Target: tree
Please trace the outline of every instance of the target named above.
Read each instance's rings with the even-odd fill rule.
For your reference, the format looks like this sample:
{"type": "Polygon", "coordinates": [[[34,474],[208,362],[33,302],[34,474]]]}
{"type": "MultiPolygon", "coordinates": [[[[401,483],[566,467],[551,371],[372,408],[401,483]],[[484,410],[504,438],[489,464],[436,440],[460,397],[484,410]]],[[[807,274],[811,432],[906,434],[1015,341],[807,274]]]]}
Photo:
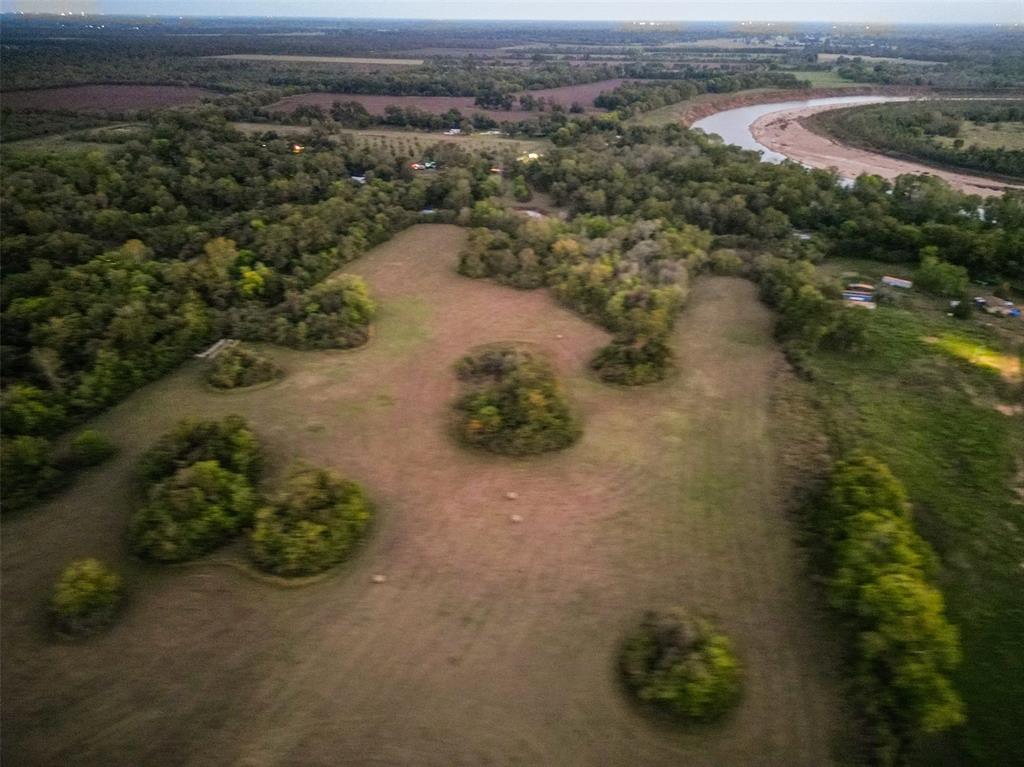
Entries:
{"type": "Polygon", "coordinates": [[[139,472],[144,481],[151,484],[169,477],[180,469],[201,461],[214,461],[227,470],[241,475],[253,482],[258,477],[262,464],[262,452],[258,439],[245,420],[238,415],[229,415],[220,420],[183,419],[169,432],[165,434],[140,459],[139,472]]]}
{"type": "Polygon", "coordinates": [[[283,372],[272,360],[253,350],[237,346],[233,346],[221,351],[212,362],[207,373],[207,380],[211,386],[220,389],[231,389],[248,387],[271,381],[280,376],[283,372]]]}
{"type": "Polygon", "coordinates": [[[146,504],[133,515],[130,530],[134,551],[143,558],[161,562],[176,562],[187,561],[217,548],[250,522],[256,506],[256,494],[246,476],[226,470],[215,460],[206,460],[184,467],[152,487],[146,504]]]}
{"type": "Polygon", "coordinates": [[[938,249],[930,246],[921,250],[921,262],[914,276],[916,284],[923,290],[937,295],[955,298],[965,295],[969,280],[967,271],[964,267],[944,262],[937,258],[938,249]]]}
{"type": "Polygon", "coordinates": [[[707,721],[718,718],[736,703],[741,690],[740,665],[734,654],[729,639],[705,619],[692,617],[679,609],[661,613],[648,611],[639,625],[628,637],[622,650],[620,665],[627,685],[636,697],[684,720],[707,721]]]}
{"type": "Polygon", "coordinates": [[[61,474],[53,465],[51,444],[46,438],[27,436],[5,437],[0,448],[2,460],[3,494],[3,508],[8,511],[27,506],[57,487],[61,481],[61,474]]]}
{"type": "Polygon", "coordinates": [[[580,436],[580,428],[554,375],[546,362],[530,353],[514,349],[500,348],[465,357],[459,363],[456,371],[469,390],[455,403],[460,415],[460,433],[467,443],[499,453],[514,455],[533,454],[566,448],[580,436]]]}
{"type": "Polygon", "coordinates": [[[96,632],[111,623],[123,598],[122,578],[95,559],[82,559],[71,562],[63,571],[57,581],[50,603],[50,612],[57,632],[66,636],[85,636],[96,632]]]}
{"type": "Polygon", "coordinates": [[[84,429],[71,440],[69,452],[69,459],[73,467],[85,468],[97,465],[107,460],[116,453],[117,449],[103,433],[95,429],[84,429]]]}
{"type": "Polygon", "coordinates": [[[289,476],[282,491],[273,503],[258,510],[249,540],[250,556],[258,567],[274,574],[288,577],[310,575],[321,572],[343,561],[363,535],[372,518],[372,505],[359,485],[346,480],[327,470],[298,466],[289,476]]]}

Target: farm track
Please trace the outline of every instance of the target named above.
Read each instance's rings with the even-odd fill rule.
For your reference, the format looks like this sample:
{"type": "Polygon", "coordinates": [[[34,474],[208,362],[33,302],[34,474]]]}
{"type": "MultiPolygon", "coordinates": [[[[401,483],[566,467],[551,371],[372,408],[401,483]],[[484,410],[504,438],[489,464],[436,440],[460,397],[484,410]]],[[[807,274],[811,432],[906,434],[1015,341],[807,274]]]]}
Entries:
{"type": "Polygon", "coordinates": [[[552,765],[780,765],[818,767],[829,763],[842,718],[832,660],[778,491],[777,453],[768,428],[772,386],[785,365],[770,338],[771,318],[750,283],[730,278],[700,279],[673,338],[681,369],[675,379],[638,391],[605,387],[589,377],[585,364],[608,335],[553,302],[544,291],[523,292],[454,275],[454,260],[466,232],[449,226],[416,226],[348,268],[365,277],[383,307],[370,345],[352,353],[271,351],[289,376],[273,387],[227,396],[206,391],[195,362],[139,392],[95,422],[122,446],[121,455],[48,504],[6,520],[3,538],[3,759],[9,764],[168,767],[552,765]],[[379,522],[366,548],[334,576],[303,589],[275,589],[224,567],[142,568],[126,558],[122,530],[133,501],[129,472],[140,451],[184,414],[212,416],[232,412],[250,417],[279,468],[294,456],[335,468],[364,483],[380,506],[379,522]],[[739,708],[721,724],[692,730],[669,728],[640,714],[622,697],[612,668],[619,637],[644,608],[672,603],[709,611],[733,637],[746,667],[746,691],[739,708]],[[459,389],[451,365],[471,347],[504,339],[539,344],[548,352],[584,422],[584,437],[569,450],[536,459],[510,460],[464,450],[446,435],[450,402],[459,389]],[[40,605],[66,559],[95,554],[132,569],[136,591],[122,620],[106,634],[77,645],[47,640],[40,605]],[[370,584],[374,573],[386,574],[386,584],[370,584]]]}

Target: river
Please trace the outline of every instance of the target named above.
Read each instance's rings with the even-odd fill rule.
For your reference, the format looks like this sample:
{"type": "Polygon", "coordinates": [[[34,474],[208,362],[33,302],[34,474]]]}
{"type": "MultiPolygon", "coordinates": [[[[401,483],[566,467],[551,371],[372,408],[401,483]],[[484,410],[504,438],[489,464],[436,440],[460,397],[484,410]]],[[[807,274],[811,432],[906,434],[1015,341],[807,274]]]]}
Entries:
{"type": "Polygon", "coordinates": [[[722,111],[695,122],[691,127],[701,129],[709,134],[718,134],[728,144],[734,144],[746,149],[762,152],[762,160],[779,164],[788,157],[761,144],[754,137],[751,127],[756,120],[765,115],[777,112],[817,107],[855,105],[909,100],[909,97],[893,96],[865,95],[859,96],[815,98],[753,105],[722,111]]]}

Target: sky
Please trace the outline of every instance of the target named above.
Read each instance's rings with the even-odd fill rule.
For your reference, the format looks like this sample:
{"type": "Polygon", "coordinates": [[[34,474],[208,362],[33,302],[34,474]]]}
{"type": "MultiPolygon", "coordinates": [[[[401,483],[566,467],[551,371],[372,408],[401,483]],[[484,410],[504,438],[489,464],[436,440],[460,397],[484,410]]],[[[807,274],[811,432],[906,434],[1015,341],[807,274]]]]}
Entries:
{"type": "Polygon", "coordinates": [[[907,0],[901,3],[888,0],[759,0],[720,1],[652,0],[510,0],[304,0],[300,3],[281,0],[75,0],[0,0],[0,8],[6,11],[174,15],[290,16],[360,18],[589,20],[740,21],[801,21],[903,23],[1024,23],[1024,0],[907,0]]]}

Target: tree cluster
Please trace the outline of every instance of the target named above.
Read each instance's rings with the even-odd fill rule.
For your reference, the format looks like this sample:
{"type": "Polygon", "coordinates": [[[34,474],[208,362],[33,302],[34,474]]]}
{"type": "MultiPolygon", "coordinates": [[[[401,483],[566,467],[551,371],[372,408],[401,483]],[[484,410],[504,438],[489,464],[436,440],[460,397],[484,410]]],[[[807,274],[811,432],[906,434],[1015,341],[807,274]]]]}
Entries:
{"type": "Polygon", "coordinates": [[[600,94],[594,101],[595,106],[615,112],[624,118],[690,99],[702,93],[728,93],[755,88],[798,88],[802,84],[792,74],[778,71],[762,71],[730,72],[693,67],[673,73],[678,79],[669,80],[631,81],[624,83],[611,92],[600,94]]]}
{"type": "Polygon", "coordinates": [[[317,574],[343,561],[362,537],[372,518],[373,507],[362,488],[355,482],[343,479],[331,471],[299,466],[287,478],[283,489],[273,501],[256,512],[249,538],[249,551],[252,561],[261,569],[276,575],[291,577],[317,574]]]}
{"type": "Polygon", "coordinates": [[[807,356],[821,346],[844,351],[858,351],[864,347],[869,316],[866,311],[856,306],[844,306],[837,299],[838,288],[823,281],[812,264],[805,260],[792,260],[771,256],[761,256],[754,265],[754,275],[759,284],[759,292],[763,301],[780,313],[775,328],[776,337],[782,342],[793,362],[799,365],[805,363],[807,356]]]}
{"type": "Polygon", "coordinates": [[[658,380],[664,376],[672,358],[666,341],[674,317],[687,295],[689,268],[702,266],[711,237],[693,226],[668,227],[661,219],[648,221],[595,215],[579,216],[570,223],[555,220],[527,221],[496,211],[483,201],[473,209],[472,220],[485,226],[474,229],[460,257],[459,272],[472,277],[486,276],[521,289],[549,285],[559,300],[615,333],[614,342],[599,353],[592,364],[604,381],[634,385],[658,380]]]}
{"type": "Polygon", "coordinates": [[[460,435],[468,444],[485,448],[493,452],[511,455],[535,454],[564,448],[576,441],[582,432],[558,381],[546,361],[532,353],[512,348],[496,348],[464,357],[458,364],[457,375],[469,390],[455,403],[459,418],[458,427],[460,435]]]}
{"type": "Polygon", "coordinates": [[[258,502],[254,484],[260,473],[262,458],[259,442],[244,420],[237,416],[228,416],[219,421],[186,419],[165,435],[140,460],[139,473],[145,485],[146,503],[133,514],[130,524],[130,535],[134,551],[143,558],[161,562],[178,562],[193,559],[222,545],[250,523],[258,502]]]}
{"type": "Polygon", "coordinates": [[[830,603],[844,618],[853,635],[854,680],[859,702],[870,722],[870,744],[875,761],[885,765],[901,765],[919,739],[962,723],[965,717],[962,703],[948,676],[960,661],[959,634],[946,618],[942,594],[931,582],[938,564],[930,547],[915,531],[905,490],[883,462],[860,452],[835,465],[826,498],[816,518],[827,547],[827,588],[830,603]]]}
{"type": "Polygon", "coordinates": [[[215,388],[227,390],[252,386],[271,381],[281,376],[283,372],[272,360],[256,351],[248,348],[235,346],[222,350],[211,363],[206,375],[207,382],[215,388]]]}

